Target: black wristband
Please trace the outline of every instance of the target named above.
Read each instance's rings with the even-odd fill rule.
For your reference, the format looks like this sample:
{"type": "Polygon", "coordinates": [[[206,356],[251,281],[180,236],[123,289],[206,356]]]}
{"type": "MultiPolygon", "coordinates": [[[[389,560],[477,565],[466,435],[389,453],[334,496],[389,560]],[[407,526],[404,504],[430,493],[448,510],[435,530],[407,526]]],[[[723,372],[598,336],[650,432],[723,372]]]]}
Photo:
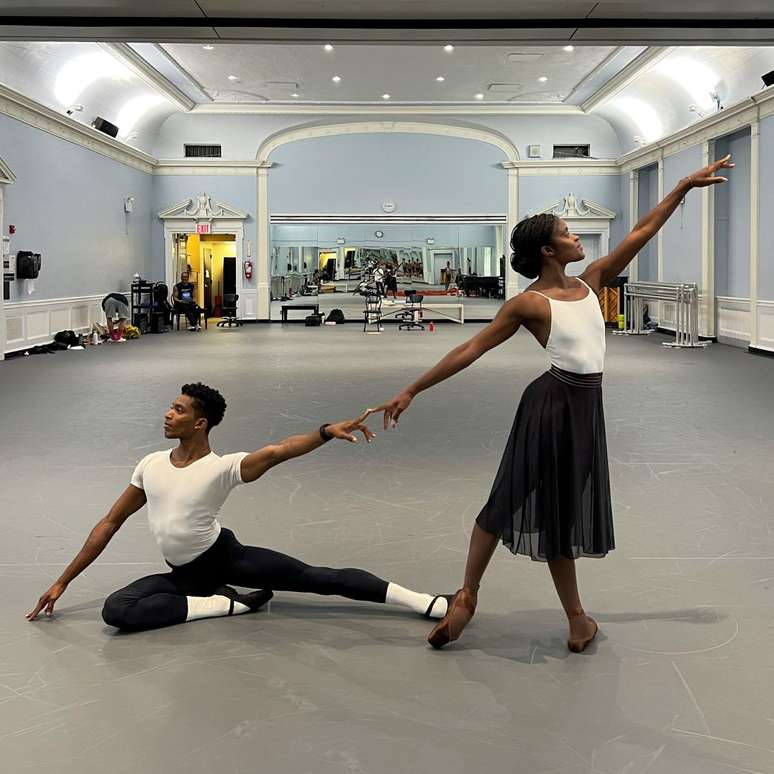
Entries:
{"type": "Polygon", "coordinates": [[[325,442],[332,440],[335,436],[329,432],[327,429],[330,423],[326,423],[321,425],[319,429],[319,433],[321,437],[321,439],[325,442]]]}

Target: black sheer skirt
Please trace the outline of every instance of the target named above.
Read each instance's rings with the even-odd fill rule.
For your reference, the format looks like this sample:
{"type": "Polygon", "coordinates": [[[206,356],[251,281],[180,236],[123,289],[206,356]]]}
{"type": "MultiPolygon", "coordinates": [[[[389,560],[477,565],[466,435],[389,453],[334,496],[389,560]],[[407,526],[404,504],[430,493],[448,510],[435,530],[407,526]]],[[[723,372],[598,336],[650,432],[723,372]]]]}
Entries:
{"type": "Polygon", "coordinates": [[[477,518],[479,527],[502,538],[503,543],[514,553],[527,555],[538,562],[561,558],[602,557],[615,548],[601,383],[603,374],[575,374],[553,367],[531,383],[524,391],[496,478],[487,502],[477,518]]]}

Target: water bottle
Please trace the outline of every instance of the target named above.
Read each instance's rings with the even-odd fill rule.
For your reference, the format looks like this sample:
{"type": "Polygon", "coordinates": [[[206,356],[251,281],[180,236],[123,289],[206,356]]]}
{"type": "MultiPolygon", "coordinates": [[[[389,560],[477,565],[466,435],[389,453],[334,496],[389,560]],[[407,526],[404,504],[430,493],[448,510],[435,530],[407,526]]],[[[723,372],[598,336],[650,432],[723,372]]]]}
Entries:
{"type": "Polygon", "coordinates": [[[428,327],[429,332],[433,333],[434,331],[435,333],[435,326],[434,321],[430,321],[428,327]]]}
{"type": "Polygon", "coordinates": [[[99,345],[100,341],[99,336],[96,330],[95,329],[92,333],[92,337],[91,344],[94,345],[99,345]]]}

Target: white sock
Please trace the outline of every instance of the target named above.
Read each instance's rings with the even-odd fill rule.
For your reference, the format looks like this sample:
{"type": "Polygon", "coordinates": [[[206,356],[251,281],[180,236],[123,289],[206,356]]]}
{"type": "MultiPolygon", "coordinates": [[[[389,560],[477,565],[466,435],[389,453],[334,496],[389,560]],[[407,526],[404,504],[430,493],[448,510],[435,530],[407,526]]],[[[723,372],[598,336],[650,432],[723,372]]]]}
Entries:
{"type": "MultiPolygon", "coordinates": [[[[416,592],[405,588],[393,583],[389,583],[386,594],[385,603],[407,607],[417,613],[424,614],[433,600],[433,595],[416,592]]],[[[430,618],[441,618],[446,614],[447,608],[447,601],[442,597],[436,601],[430,614],[430,618]]]]}
{"type": "MultiPolygon", "coordinates": [[[[202,597],[190,596],[186,597],[187,601],[188,609],[186,620],[188,621],[206,618],[216,617],[229,615],[229,611],[231,607],[231,598],[221,595],[213,595],[211,596],[202,597]]],[[[234,600],[233,615],[236,615],[250,611],[247,605],[234,600]]]]}

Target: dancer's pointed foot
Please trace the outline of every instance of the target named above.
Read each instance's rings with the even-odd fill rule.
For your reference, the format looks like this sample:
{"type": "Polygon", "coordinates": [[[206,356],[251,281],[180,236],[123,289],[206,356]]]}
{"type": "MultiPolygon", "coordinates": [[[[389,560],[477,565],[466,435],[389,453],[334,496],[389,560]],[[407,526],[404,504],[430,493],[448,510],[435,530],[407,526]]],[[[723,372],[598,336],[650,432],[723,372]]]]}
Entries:
{"type": "Polygon", "coordinates": [[[433,648],[439,649],[451,642],[456,641],[475,613],[477,598],[476,594],[464,588],[457,591],[450,603],[447,613],[428,635],[427,640],[433,648]]]}
{"type": "Polygon", "coordinates": [[[231,608],[229,615],[235,614],[235,603],[239,603],[249,609],[247,610],[241,609],[241,612],[256,612],[273,598],[273,591],[266,589],[261,589],[246,593],[240,593],[230,586],[225,585],[216,589],[214,593],[228,597],[231,601],[231,608]]]}
{"type": "Polygon", "coordinates": [[[579,653],[583,652],[596,636],[598,631],[598,626],[596,621],[584,613],[569,617],[570,631],[569,638],[567,642],[567,646],[570,651],[575,653],[579,653]]]}

